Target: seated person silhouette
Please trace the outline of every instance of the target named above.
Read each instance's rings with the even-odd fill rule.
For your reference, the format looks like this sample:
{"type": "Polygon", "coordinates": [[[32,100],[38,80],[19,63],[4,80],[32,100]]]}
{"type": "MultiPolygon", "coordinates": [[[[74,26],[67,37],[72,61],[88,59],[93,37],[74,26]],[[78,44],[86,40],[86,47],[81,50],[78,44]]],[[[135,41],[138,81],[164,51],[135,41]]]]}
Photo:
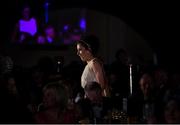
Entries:
{"type": "Polygon", "coordinates": [[[58,35],[54,26],[50,24],[49,24],[45,26],[44,31],[44,33],[45,37],[44,35],[45,39],[45,43],[52,44],[56,44],[54,45],[62,43],[61,42],[61,41],[58,35]]]}

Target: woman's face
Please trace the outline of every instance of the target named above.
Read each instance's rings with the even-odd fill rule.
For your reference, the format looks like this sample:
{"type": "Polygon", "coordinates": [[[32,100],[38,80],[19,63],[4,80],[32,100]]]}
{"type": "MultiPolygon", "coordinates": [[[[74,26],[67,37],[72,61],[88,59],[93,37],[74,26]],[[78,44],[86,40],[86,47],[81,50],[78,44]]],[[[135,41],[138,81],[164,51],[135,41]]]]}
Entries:
{"type": "Polygon", "coordinates": [[[87,61],[87,54],[89,53],[88,49],[87,49],[83,46],[81,44],[77,44],[77,54],[81,59],[83,61],[87,61]]]}

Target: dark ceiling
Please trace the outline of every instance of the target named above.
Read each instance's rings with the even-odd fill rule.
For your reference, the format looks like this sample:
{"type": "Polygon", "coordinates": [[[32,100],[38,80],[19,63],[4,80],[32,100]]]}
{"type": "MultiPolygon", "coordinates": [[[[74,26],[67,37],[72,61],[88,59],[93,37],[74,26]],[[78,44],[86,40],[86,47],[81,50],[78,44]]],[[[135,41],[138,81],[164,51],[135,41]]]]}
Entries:
{"type": "MultiPolygon", "coordinates": [[[[129,1],[123,2],[116,0],[61,0],[48,0],[50,4],[50,9],[57,9],[77,7],[84,7],[90,9],[97,10],[109,14],[113,15],[118,17],[124,21],[143,36],[148,42],[153,49],[157,52],[160,59],[162,63],[166,63],[170,65],[174,62],[177,62],[177,56],[180,52],[180,49],[178,45],[179,39],[178,35],[179,27],[179,8],[177,3],[159,2],[135,2],[129,1]]],[[[6,10],[9,10],[8,15],[6,19],[12,20],[11,15],[14,19],[20,7],[25,1],[25,0],[6,0],[8,1],[6,10]]],[[[45,0],[26,0],[28,2],[36,9],[42,11],[45,0]]]]}

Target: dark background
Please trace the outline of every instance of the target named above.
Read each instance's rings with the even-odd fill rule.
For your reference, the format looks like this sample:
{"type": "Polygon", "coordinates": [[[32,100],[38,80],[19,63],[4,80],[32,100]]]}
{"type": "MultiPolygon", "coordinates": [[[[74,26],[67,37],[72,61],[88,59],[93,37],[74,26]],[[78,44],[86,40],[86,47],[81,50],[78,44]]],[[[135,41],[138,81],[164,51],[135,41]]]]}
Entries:
{"type": "MultiPolygon", "coordinates": [[[[121,19],[133,28],[145,38],[154,50],[158,55],[159,63],[172,69],[179,69],[179,57],[180,49],[178,44],[179,40],[179,8],[177,2],[159,2],[155,1],[151,2],[144,2],[126,1],[125,3],[117,0],[63,0],[65,1],[59,0],[49,0],[50,5],[50,9],[57,9],[77,7],[83,7],[91,9],[96,10],[119,17],[121,19]]],[[[40,12],[38,13],[34,12],[37,16],[43,14],[43,7],[45,0],[7,0],[5,1],[1,1],[1,19],[0,17],[1,23],[1,39],[0,43],[2,48],[7,45],[9,38],[10,31],[11,31],[15,21],[18,19],[18,14],[20,10],[20,6],[26,2],[30,3],[32,7],[33,7],[35,11],[40,12]]]]}

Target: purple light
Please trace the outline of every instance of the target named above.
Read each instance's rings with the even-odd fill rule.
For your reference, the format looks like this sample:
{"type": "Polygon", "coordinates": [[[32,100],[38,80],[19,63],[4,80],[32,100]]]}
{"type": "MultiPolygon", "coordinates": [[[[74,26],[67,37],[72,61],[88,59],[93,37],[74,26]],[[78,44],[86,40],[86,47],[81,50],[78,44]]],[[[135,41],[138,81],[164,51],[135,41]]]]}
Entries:
{"type": "Polygon", "coordinates": [[[20,20],[20,30],[21,32],[25,32],[31,34],[33,37],[37,31],[37,29],[36,20],[33,18],[32,18],[28,21],[20,20]]]}
{"type": "Polygon", "coordinates": [[[64,25],[64,31],[67,31],[69,27],[68,25],[64,25]]]}
{"type": "Polygon", "coordinates": [[[48,15],[49,3],[50,2],[46,1],[44,6],[45,8],[45,14],[44,12],[45,16],[45,22],[48,23],[48,15]]]}
{"type": "Polygon", "coordinates": [[[86,29],[86,22],[85,18],[82,18],[80,21],[80,27],[84,32],[86,29]]]}
{"type": "Polygon", "coordinates": [[[38,44],[44,44],[45,43],[45,39],[44,36],[39,36],[37,39],[38,44]]]}

